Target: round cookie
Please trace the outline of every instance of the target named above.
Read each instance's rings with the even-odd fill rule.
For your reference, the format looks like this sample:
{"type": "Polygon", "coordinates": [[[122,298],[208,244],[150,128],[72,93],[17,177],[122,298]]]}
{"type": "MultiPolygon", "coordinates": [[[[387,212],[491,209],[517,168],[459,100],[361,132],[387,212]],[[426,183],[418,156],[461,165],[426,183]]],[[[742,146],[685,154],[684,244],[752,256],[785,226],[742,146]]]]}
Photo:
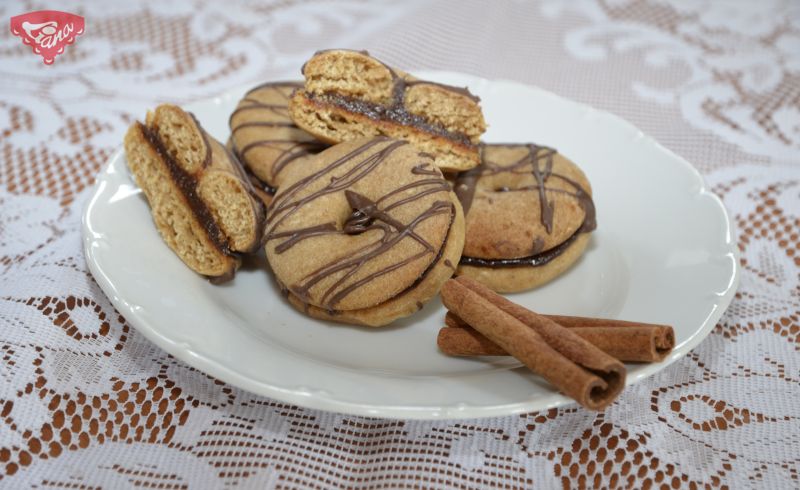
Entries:
{"type": "Polygon", "coordinates": [[[591,196],[591,187],[583,172],[573,163],[553,149],[531,144],[484,144],[481,149],[481,166],[459,175],[454,188],[465,212],[466,234],[463,254],[456,274],[469,276],[498,292],[515,292],[539,286],[553,279],[565,271],[581,256],[589,241],[589,233],[596,227],[594,206],[591,196]]]}
{"type": "Polygon", "coordinates": [[[286,170],[285,178],[270,207],[265,233],[266,252],[271,268],[292,304],[312,317],[346,323],[381,326],[413,313],[439,292],[440,287],[454,272],[463,247],[464,223],[460,205],[429,155],[420,152],[407,142],[380,137],[356,140],[331,147],[301,166],[293,166],[286,170]]]}
{"type": "Polygon", "coordinates": [[[303,87],[303,83],[290,81],[265,83],[254,88],[245,95],[229,118],[231,133],[229,147],[245,167],[263,198],[270,199],[281,182],[282,172],[291,165],[299,164],[328,146],[295,125],[288,114],[288,100],[294,91],[303,87]]]}

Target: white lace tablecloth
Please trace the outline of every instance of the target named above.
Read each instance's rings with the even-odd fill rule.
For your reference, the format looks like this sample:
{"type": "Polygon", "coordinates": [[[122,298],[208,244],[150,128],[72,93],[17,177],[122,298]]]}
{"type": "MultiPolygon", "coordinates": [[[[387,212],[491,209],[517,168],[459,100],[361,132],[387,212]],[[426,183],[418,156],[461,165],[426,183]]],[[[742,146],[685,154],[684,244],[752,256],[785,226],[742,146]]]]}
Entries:
{"type": "Polygon", "coordinates": [[[793,1],[717,1],[608,0],[592,2],[407,1],[403,2],[77,1],[42,2],[2,1],[2,19],[37,9],[56,8],[86,17],[86,33],[49,67],[6,30],[0,41],[0,486],[11,488],[386,488],[677,487],[800,488],[800,37],[800,4],[793,1]],[[144,339],[116,312],[88,273],[81,249],[80,214],[96,174],[119,145],[127,125],[158,101],[187,102],[292,72],[314,51],[326,47],[364,48],[388,62],[407,69],[444,69],[526,82],[622,116],[695,165],[728,208],[738,229],[742,261],[741,287],[727,313],[706,340],[679,362],[631,388],[603,414],[574,407],[485,420],[420,422],[371,419],[310,410],[255,396],[220,382],[179,362],[144,339]]]}

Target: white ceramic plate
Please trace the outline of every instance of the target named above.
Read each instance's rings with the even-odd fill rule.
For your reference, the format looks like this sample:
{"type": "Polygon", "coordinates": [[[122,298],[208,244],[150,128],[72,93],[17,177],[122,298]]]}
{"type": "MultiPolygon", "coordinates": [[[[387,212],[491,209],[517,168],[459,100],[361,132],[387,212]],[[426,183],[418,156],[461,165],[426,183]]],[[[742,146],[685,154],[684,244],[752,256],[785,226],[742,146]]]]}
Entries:
{"type": "MultiPolygon", "coordinates": [[[[181,360],[224,381],[254,393],[313,408],[370,416],[425,419],[485,417],[544,409],[571,402],[512,359],[458,359],[438,353],[435,340],[445,312],[437,298],[415,315],[379,330],[317,322],[298,313],[285,302],[265,266],[263,255],[247,264],[230,284],[215,286],[187,269],[162,241],[154,227],[143,195],[133,186],[120,150],[99,177],[96,189],[84,212],[83,229],[86,258],[97,282],[128,321],[151,341],[181,360]]],[[[556,148],[583,168],[593,186],[599,226],[585,255],[568,273],[540,289],[511,296],[513,300],[540,312],[615,318],[674,325],[678,342],[674,353],[663,363],[628,366],[629,385],[662,369],[697,345],[710,331],[732,299],[738,284],[738,256],[726,211],[692,166],[623,120],[533,87],[509,81],[491,81],[455,73],[418,73],[421,77],[468,88],[480,96],[489,127],[486,142],[535,142],[556,148]]],[[[244,92],[246,88],[188,106],[211,134],[223,141],[228,137],[227,118],[244,92]]]]}

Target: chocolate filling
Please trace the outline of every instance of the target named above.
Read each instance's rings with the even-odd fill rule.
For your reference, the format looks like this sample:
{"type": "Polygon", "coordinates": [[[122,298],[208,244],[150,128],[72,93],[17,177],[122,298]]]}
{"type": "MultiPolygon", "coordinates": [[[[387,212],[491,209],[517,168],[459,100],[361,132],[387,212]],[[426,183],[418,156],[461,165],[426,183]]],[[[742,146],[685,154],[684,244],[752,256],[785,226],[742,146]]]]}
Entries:
{"type": "Polygon", "coordinates": [[[582,228],[580,228],[563,242],[549,250],[525,257],[502,259],[488,259],[466,256],[462,256],[460,260],[460,265],[484,267],[497,268],[503,268],[525,266],[529,266],[536,267],[545,265],[559,256],[575,241],[580,234],[584,232],[582,228]]]}
{"type": "Polygon", "coordinates": [[[393,104],[388,106],[330,92],[320,95],[304,92],[305,97],[312,102],[332,105],[348,112],[365,116],[376,121],[388,121],[400,125],[412,127],[433,135],[445,138],[453,142],[471,149],[476,148],[467,135],[462,133],[451,132],[438,123],[432,123],[422,116],[409,113],[403,104],[393,104]]]}
{"type": "MultiPolygon", "coordinates": [[[[445,90],[465,96],[477,104],[481,100],[469,91],[466,87],[462,88],[423,80],[407,80],[401,76],[392,68],[379,60],[371,58],[382,65],[390,72],[393,82],[391,103],[387,105],[375,103],[331,92],[320,94],[304,92],[305,97],[312,102],[329,104],[351,113],[363,115],[377,121],[389,121],[400,125],[412,127],[436,136],[445,138],[453,142],[471,149],[477,147],[466,134],[450,131],[440,124],[431,122],[425,117],[408,112],[404,105],[405,91],[407,87],[417,85],[430,85],[439,87],[445,90]]],[[[367,51],[340,50],[359,53],[365,56],[370,56],[367,51]]],[[[330,51],[337,51],[331,50],[318,51],[315,56],[330,51]]],[[[301,69],[304,75],[306,65],[301,69]]]]}
{"type": "MultiPolygon", "coordinates": [[[[186,172],[175,160],[165,146],[155,130],[137,122],[138,127],[147,141],[159,156],[167,168],[173,182],[177,185],[193,213],[200,223],[210,240],[219,251],[226,255],[233,255],[226,238],[214,220],[210,211],[196,193],[197,182],[195,178],[186,172]]],[[[208,155],[211,149],[207,147],[208,155]]]]}

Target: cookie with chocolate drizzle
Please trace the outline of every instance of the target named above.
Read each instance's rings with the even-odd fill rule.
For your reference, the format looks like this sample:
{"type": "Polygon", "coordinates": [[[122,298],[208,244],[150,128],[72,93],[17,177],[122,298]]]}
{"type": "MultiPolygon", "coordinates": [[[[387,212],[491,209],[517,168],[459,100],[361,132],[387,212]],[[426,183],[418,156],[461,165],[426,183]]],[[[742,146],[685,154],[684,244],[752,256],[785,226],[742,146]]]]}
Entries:
{"type": "Polygon", "coordinates": [[[255,252],[261,246],[266,207],[258,198],[239,162],[226,148],[204,131],[194,116],[173,105],[163,104],[147,114],[146,123],[134,122],[127,132],[124,142],[127,164],[138,186],[143,190],[159,233],[167,244],[188,267],[218,283],[231,278],[239,264],[239,254],[255,252]]]}
{"type": "Polygon", "coordinates": [[[445,171],[464,171],[479,165],[479,140],[486,127],[478,99],[466,89],[416,79],[370,56],[366,51],[337,50],[318,51],[302,68],[305,81],[303,90],[296,91],[290,100],[290,115],[297,125],[318,139],[332,144],[365,137],[382,135],[409,141],[419,149],[433,156],[436,166],[445,171]]]}
{"type": "Polygon", "coordinates": [[[303,87],[303,82],[287,82],[271,82],[260,85],[247,92],[229,118],[231,133],[228,145],[244,166],[261,197],[267,202],[271,199],[281,182],[282,172],[291,165],[302,164],[310,157],[330,146],[319,141],[293,123],[289,116],[288,101],[294,91],[303,87]]]}
{"type": "Polygon", "coordinates": [[[465,245],[457,273],[469,276],[498,292],[515,292],[539,286],[555,278],[569,268],[582,254],[589,242],[589,233],[596,228],[595,212],[590,185],[585,175],[576,165],[552,148],[530,144],[484,144],[481,149],[482,165],[458,176],[453,188],[465,212],[466,230],[465,245]]]}
{"type": "Polygon", "coordinates": [[[339,322],[372,326],[381,326],[413,313],[438,293],[441,286],[454,272],[463,247],[464,223],[460,204],[431,158],[404,141],[380,137],[356,140],[331,147],[310,160],[308,164],[287,169],[285,179],[271,203],[265,231],[266,254],[272,270],[291,303],[309,316],[339,322]]]}

